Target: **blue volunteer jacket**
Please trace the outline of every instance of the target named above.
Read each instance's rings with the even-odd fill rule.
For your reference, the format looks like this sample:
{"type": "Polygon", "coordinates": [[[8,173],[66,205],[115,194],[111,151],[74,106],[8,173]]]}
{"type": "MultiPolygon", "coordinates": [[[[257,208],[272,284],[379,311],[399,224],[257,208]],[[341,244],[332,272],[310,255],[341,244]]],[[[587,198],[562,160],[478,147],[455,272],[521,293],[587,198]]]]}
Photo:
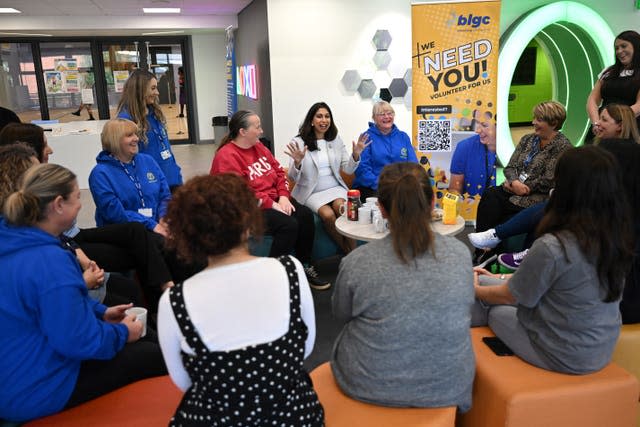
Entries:
{"type": "MultiPolygon", "coordinates": [[[[170,187],[172,187],[183,184],[183,179],[181,173],[181,169],[178,165],[175,159],[165,127],[156,117],[150,108],[146,117],[149,123],[149,129],[146,133],[147,143],[141,140],[139,142],[139,152],[152,156],[163,172],[170,187]],[[169,157],[163,158],[161,152],[169,153],[169,157]]],[[[130,120],[133,119],[126,109],[118,112],[118,118],[124,118],[130,120]]]]}
{"type": "Polygon", "coordinates": [[[360,162],[355,172],[355,178],[353,182],[353,188],[365,187],[377,190],[378,186],[378,178],[383,168],[388,164],[399,162],[417,162],[417,158],[409,137],[405,132],[399,130],[394,123],[390,133],[386,135],[382,134],[373,122],[369,122],[369,128],[366,132],[369,136],[371,143],[361,154],[360,162]]]}
{"type": "Polygon", "coordinates": [[[98,227],[107,224],[115,224],[129,222],[139,222],[144,224],[147,229],[152,230],[166,213],[167,205],[170,199],[171,195],[167,181],[160,168],[152,157],[141,153],[137,154],[131,163],[124,164],[127,172],[123,169],[123,164],[106,151],[102,151],[96,158],[97,164],[93,169],[89,177],[89,185],[96,206],[95,219],[98,227]],[[149,217],[140,212],[142,208],[151,209],[149,217]],[[142,196],[136,187],[135,180],[140,184],[142,196]]]}
{"type": "Polygon", "coordinates": [[[101,320],[107,307],[89,298],[79,265],[73,254],[62,247],[59,239],[37,228],[11,226],[0,218],[0,309],[0,323],[2,327],[0,338],[0,418],[15,421],[23,421],[61,411],[66,404],[76,384],[81,362],[90,359],[112,359],[124,346],[129,335],[125,325],[107,323],[101,320]]]}

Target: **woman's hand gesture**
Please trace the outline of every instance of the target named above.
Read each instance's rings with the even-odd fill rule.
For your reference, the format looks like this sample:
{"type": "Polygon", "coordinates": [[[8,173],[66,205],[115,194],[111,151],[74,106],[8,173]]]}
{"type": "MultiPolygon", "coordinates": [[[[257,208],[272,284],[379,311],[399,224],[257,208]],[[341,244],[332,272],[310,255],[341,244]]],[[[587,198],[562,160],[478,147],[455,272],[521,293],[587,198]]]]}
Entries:
{"type": "Polygon", "coordinates": [[[352,153],[354,161],[358,161],[362,152],[366,147],[370,145],[372,141],[369,141],[369,136],[366,132],[361,134],[358,139],[358,142],[352,141],[352,153]]]}
{"type": "Polygon", "coordinates": [[[299,169],[302,161],[306,153],[307,149],[306,144],[301,150],[297,141],[294,140],[287,144],[288,151],[285,150],[285,154],[289,156],[294,160],[294,164],[297,169],[299,169]]]}

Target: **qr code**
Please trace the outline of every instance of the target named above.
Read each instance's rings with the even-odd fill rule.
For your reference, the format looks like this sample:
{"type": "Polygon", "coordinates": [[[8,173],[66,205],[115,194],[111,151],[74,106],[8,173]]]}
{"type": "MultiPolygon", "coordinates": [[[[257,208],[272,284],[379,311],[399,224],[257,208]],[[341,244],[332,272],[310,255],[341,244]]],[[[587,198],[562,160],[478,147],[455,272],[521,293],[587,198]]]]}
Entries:
{"type": "Polygon", "coordinates": [[[423,152],[432,151],[447,152],[451,151],[452,134],[451,129],[451,120],[418,120],[418,151],[423,152]]]}

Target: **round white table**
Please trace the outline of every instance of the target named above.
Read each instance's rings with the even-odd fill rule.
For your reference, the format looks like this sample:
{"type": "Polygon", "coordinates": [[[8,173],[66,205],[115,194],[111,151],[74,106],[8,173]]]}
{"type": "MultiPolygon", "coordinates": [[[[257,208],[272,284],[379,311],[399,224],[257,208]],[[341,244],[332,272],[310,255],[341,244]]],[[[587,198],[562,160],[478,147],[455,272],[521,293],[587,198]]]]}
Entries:
{"type": "MultiPolygon", "coordinates": [[[[350,221],[343,215],[338,218],[335,223],[337,231],[341,234],[347,237],[362,241],[370,241],[379,239],[385,237],[388,233],[388,231],[377,233],[372,224],[360,224],[355,221],[350,221]]],[[[435,221],[432,222],[432,230],[442,235],[455,235],[461,232],[465,226],[465,220],[459,215],[455,225],[444,225],[441,220],[435,221]]]]}

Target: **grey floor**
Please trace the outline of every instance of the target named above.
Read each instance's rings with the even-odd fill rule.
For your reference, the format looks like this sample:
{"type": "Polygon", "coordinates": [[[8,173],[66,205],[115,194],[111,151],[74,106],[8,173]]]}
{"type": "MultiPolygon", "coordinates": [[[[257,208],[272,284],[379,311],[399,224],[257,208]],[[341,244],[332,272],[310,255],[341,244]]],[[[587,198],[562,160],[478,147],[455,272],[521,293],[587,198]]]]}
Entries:
{"type": "MultiPolygon", "coordinates": [[[[313,291],[316,319],[316,341],[314,350],[305,363],[305,367],[309,370],[330,359],[333,344],[342,327],[341,323],[334,319],[331,313],[331,303],[332,289],[324,291],[313,291]]],[[[177,145],[172,147],[178,163],[182,169],[185,180],[197,175],[208,174],[216,146],[211,144],[201,145],[177,145]]],[[[94,215],[95,211],[95,206],[89,190],[81,190],[82,209],[78,217],[78,223],[81,228],[95,227],[94,215]]],[[[317,262],[318,271],[322,278],[334,282],[339,268],[340,257],[336,256],[317,262]]],[[[467,234],[472,231],[472,227],[466,227],[463,233],[457,237],[468,245],[467,234]]]]}

